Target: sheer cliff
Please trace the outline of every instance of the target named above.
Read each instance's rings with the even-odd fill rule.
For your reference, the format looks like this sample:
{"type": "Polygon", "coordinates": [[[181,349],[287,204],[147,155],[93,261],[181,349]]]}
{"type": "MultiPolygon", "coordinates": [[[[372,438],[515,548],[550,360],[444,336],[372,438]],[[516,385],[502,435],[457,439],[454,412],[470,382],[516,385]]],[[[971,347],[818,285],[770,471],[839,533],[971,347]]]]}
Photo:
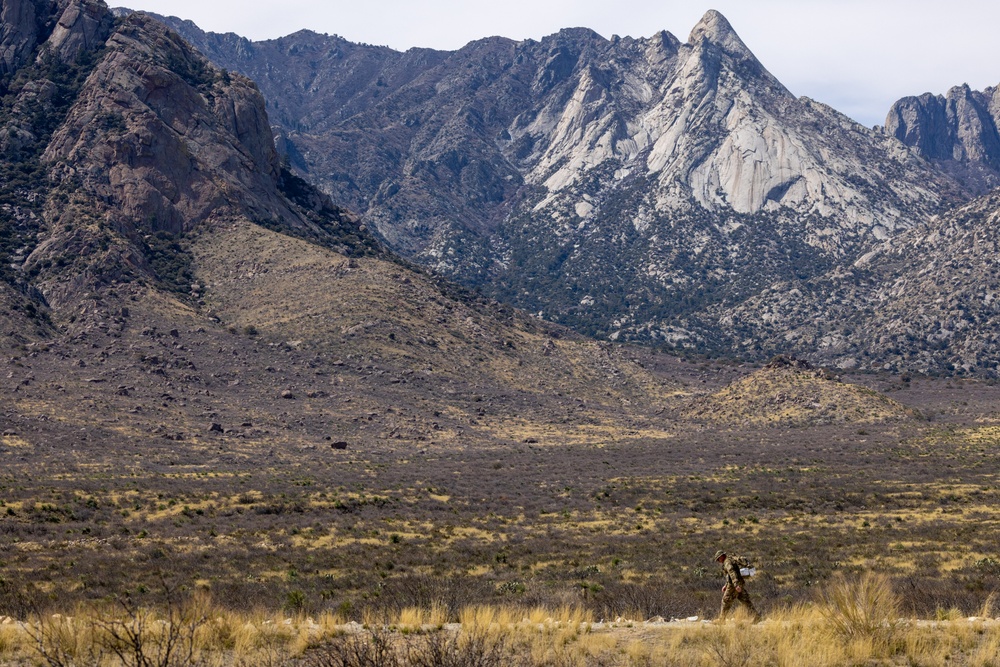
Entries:
{"type": "Polygon", "coordinates": [[[969,189],[981,194],[1000,185],[1000,93],[996,87],[976,92],[967,85],[952,87],[945,96],[926,93],[920,96],[903,98],[893,105],[887,116],[885,128],[888,133],[915,149],[923,156],[953,176],[969,189]]]}

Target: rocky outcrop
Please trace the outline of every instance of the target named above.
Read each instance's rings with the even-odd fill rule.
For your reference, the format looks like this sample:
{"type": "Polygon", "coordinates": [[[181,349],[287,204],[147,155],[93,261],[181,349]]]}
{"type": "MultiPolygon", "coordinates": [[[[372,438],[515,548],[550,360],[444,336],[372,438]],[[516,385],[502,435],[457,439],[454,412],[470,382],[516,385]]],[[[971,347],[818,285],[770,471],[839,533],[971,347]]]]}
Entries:
{"type": "Polygon", "coordinates": [[[166,27],[149,16],[137,12],[117,21],[105,4],[97,0],[63,0],[35,19],[52,27],[32,63],[22,68],[0,134],[6,156],[18,163],[2,165],[16,176],[29,168],[34,175],[27,190],[8,176],[0,190],[5,202],[22,201],[26,214],[0,219],[0,252],[15,270],[6,282],[40,289],[46,302],[59,313],[74,305],[83,294],[112,285],[140,280],[187,292],[191,282],[184,252],[175,240],[201,225],[221,219],[244,219],[340,248],[355,245],[377,245],[359,226],[357,220],[338,211],[326,198],[282,169],[274,145],[263,99],[255,85],[243,76],[219,70],[166,27]]]}
{"type": "Polygon", "coordinates": [[[888,114],[885,128],[888,133],[918,150],[921,155],[936,163],[976,192],[983,193],[1000,185],[1000,91],[993,87],[981,92],[971,90],[968,85],[955,86],[944,96],[926,93],[918,97],[907,97],[895,103],[888,114]]]}
{"type": "Polygon", "coordinates": [[[144,221],[151,231],[186,232],[226,206],[257,219],[294,218],[277,193],[278,164],[261,98],[253,84],[240,76],[227,77],[193,52],[174,34],[150,18],[136,13],[107,41],[107,53],[90,78],[61,128],[55,133],[42,159],[57,166],[62,178],[81,177],[86,188],[126,219],[144,221]]]}
{"type": "Polygon", "coordinates": [[[59,4],[65,7],[61,12],[53,30],[46,42],[40,57],[54,57],[64,62],[74,62],[82,53],[95,50],[103,44],[111,29],[114,19],[103,3],[86,0],[65,0],[59,4]]]}
{"type": "Polygon", "coordinates": [[[74,62],[80,54],[98,48],[109,35],[114,18],[104,3],[96,0],[11,0],[3,3],[0,13],[0,76],[10,75],[36,58],[54,57],[64,62],[74,62]],[[41,53],[36,53],[41,45],[41,53]]]}
{"type": "Polygon", "coordinates": [[[4,124],[0,129],[0,149],[11,159],[31,159],[38,153],[64,113],[86,70],[81,55],[95,53],[110,34],[114,20],[106,6],[98,0],[61,0],[51,3],[5,3],[1,30],[6,37],[8,59],[3,63],[13,68],[8,73],[23,71],[22,81],[5,80],[6,92],[13,101],[4,117],[4,124]],[[59,66],[63,68],[61,72],[54,72],[59,66]]]}
{"type": "Polygon", "coordinates": [[[44,4],[34,0],[10,0],[2,3],[0,11],[0,74],[6,76],[15,72],[28,61],[38,43],[40,30],[39,21],[39,5],[44,4]]]}

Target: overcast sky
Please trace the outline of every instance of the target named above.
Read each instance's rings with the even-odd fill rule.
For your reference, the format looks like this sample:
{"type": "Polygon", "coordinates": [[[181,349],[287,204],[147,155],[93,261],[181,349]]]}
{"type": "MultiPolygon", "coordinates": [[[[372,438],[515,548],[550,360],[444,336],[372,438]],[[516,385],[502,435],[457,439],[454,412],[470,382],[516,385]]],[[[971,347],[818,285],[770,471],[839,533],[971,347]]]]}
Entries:
{"type": "Polygon", "coordinates": [[[691,29],[709,8],[720,10],[764,65],[794,93],[823,101],[867,125],[881,124],[891,103],[902,96],[946,92],[951,86],[966,83],[978,90],[1000,83],[1000,2],[988,0],[706,0],[705,4],[684,0],[337,0],[124,0],[119,4],[192,20],[205,30],[236,33],[257,40],[282,36],[304,28],[341,36],[352,41],[390,46],[402,50],[415,46],[452,50],[481,37],[500,35],[516,39],[537,39],[565,27],[589,27],[606,37],[614,35],[644,37],[665,29],[685,41],[691,29]]]}

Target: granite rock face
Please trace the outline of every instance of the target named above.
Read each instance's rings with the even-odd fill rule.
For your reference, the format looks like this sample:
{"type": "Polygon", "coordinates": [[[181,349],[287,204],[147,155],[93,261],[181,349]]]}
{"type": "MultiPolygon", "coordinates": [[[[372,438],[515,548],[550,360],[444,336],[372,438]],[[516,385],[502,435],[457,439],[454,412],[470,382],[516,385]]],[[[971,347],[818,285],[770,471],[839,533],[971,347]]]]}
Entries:
{"type": "Polygon", "coordinates": [[[983,193],[1000,185],[1000,91],[996,88],[989,88],[984,91],[972,91],[967,84],[954,87],[944,96],[926,93],[918,97],[907,97],[895,103],[887,115],[885,130],[954,176],[974,192],[983,193]]]}
{"type": "Polygon", "coordinates": [[[148,220],[152,231],[187,232],[225,204],[243,209],[255,217],[287,215],[274,193],[279,166],[261,97],[251,82],[239,76],[225,78],[172,33],[153,19],[137,14],[129,18],[107,42],[105,56],[90,77],[62,125],[53,136],[42,158],[46,163],[59,165],[63,173],[83,178],[86,188],[130,219],[148,220]]]}
{"type": "Polygon", "coordinates": [[[104,5],[87,0],[9,0],[4,2],[0,11],[0,76],[9,76],[35,58],[54,57],[65,62],[73,62],[81,53],[97,49],[107,36],[114,18],[104,5]]]}
{"type": "Polygon", "coordinates": [[[113,17],[103,5],[87,0],[65,0],[57,5],[61,10],[52,32],[46,41],[40,57],[53,56],[65,62],[75,61],[81,54],[99,48],[107,37],[113,23],[113,17]]]}

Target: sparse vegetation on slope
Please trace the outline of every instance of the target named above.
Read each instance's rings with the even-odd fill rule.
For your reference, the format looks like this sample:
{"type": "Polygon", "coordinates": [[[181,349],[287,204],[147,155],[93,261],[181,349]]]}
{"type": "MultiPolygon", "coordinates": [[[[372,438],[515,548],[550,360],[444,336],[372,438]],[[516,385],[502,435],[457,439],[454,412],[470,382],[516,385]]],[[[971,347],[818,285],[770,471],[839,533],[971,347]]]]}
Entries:
{"type": "Polygon", "coordinates": [[[914,417],[914,412],[891,398],[865,387],[845,383],[825,369],[813,369],[807,363],[778,358],[761,370],[742,378],[709,396],[696,399],[685,412],[688,417],[723,425],[737,426],[750,424],[763,425],[801,426],[827,424],[865,424],[904,420],[914,417]]]}
{"type": "Polygon", "coordinates": [[[631,402],[656,407],[680,387],[658,380],[615,346],[594,342],[535,320],[492,301],[445,297],[434,281],[401,265],[377,258],[353,259],[318,246],[255,226],[237,223],[202,233],[192,244],[198,279],[207,286],[206,307],[240,331],[250,327],[315,353],[338,358],[376,358],[399,374],[395,380],[420,385],[435,376],[466,383],[484,392],[482,408],[501,398],[497,392],[571,396],[594,404],[631,402]]]}
{"type": "Polygon", "coordinates": [[[745,344],[773,351],[790,350],[838,368],[996,377],[1000,374],[1000,340],[995,334],[1000,318],[1000,236],[1000,192],[993,192],[944,214],[873,249],[850,268],[838,268],[814,279],[784,283],[729,310],[723,317],[724,327],[745,344]]]}

